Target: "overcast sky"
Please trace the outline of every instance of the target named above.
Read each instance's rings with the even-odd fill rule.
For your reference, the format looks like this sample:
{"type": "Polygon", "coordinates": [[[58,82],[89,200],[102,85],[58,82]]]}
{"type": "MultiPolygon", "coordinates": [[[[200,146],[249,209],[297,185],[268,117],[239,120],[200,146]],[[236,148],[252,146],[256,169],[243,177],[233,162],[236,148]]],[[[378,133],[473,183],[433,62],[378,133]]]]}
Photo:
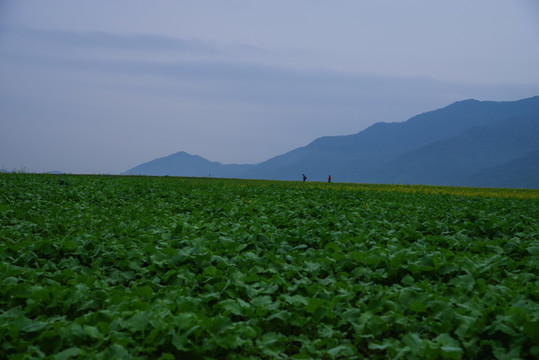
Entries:
{"type": "Polygon", "coordinates": [[[0,0],[0,168],[43,172],[54,170],[76,173],[120,173],[149,160],[183,151],[224,163],[256,163],[304,145],[321,136],[354,134],[377,122],[404,121],[414,115],[470,98],[481,100],[513,100],[539,95],[539,0],[332,0],[221,0],[163,1],[133,0],[0,0]]]}

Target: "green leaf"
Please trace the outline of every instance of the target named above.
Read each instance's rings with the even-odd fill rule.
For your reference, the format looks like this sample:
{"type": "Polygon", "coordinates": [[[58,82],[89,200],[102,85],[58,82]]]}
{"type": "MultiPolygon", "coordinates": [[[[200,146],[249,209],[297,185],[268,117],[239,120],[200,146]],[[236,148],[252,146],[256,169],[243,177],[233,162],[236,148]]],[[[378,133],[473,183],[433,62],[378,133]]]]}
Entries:
{"type": "Polygon", "coordinates": [[[316,310],[324,305],[324,302],[319,299],[315,298],[306,298],[307,302],[305,309],[308,313],[312,314],[316,312],[316,310]]]}
{"type": "Polygon", "coordinates": [[[261,350],[262,354],[274,358],[281,358],[281,354],[283,353],[284,349],[284,339],[285,341],[284,335],[273,332],[268,332],[263,335],[256,341],[257,347],[261,350]]]}
{"type": "Polygon", "coordinates": [[[414,354],[420,354],[423,346],[423,341],[419,336],[418,334],[414,333],[409,333],[404,336],[402,342],[406,345],[411,349],[414,354]]]}
{"type": "Polygon", "coordinates": [[[347,344],[343,344],[332,348],[328,350],[328,354],[334,358],[343,357],[348,357],[353,355],[356,353],[356,349],[351,345],[347,344]]]}
{"type": "Polygon", "coordinates": [[[152,288],[146,285],[144,286],[135,288],[133,291],[134,294],[142,298],[150,298],[153,296],[154,292],[152,288]]]}
{"type": "Polygon", "coordinates": [[[305,306],[309,304],[308,299],[305,297],[297,294],[292,296],[286,295],[284,295],[284,297],[285,301],[292,305],[298,305],[305,306]]]}
{"type": "Polygon", "coordinates": [[[265,306],[269,305],[273,303],[271,296],[264,295],[266,296],[258,296],[252,299],[251,301],[251,305],[256,306],[265,306]]]}
{"type": "Polygon", "coordinates": [[[318,327],[317,334],[322,338],[330,338],[332,337],[334,332],[332,328],[325,324],[320,324],[318,327]]]}
{"type": "Polygon", "coordinates": [[[125,347],[119,344],[112,344],[105,352],[107,358],[110,359],[126,359],[130,358],[130,354],[129,353],[125,348],[125,347]]]}
{"type": "Polygon", "coordinates": [[[97,327],[88,325],[84,325],[83,328],[84,333],[90,337],[94,339],[100,339],[102,338],[102,334],[99,331],[97,327]]]}
{"type": "Polygon", "coordinates": [[[19,281],[19,279],[15,277],[6,277],[2,282],[2,286],[8,286],[17,284],[19,281]]]}
{"type": "Polygon", "coordinates": [[[79,355],[81,351],[78,347],[73,347],[66,349],[54,355],[53,354],[53,359],[56,360],[67,360],[73,358],[77,358],[79,355]]]}
{"type": "Polygon", "coordinates": [[[228,299],[220,302],[219,301],[219,305],[224,309],[222,310],[227,311],[235,315],[236,315],[240,316],[244,314],[244,309],[239,303],[232,299],[228,299]]]}
{"type": "Polygon", "coordinates": [[[219,270],[215,267],[214,266],[210,266],[206,268],[205,268],[203,272],[204,275],[210,277],[215,277],[218,273],[219,275],[219,270]]]}
{"type": "Polygon", "coordinates": [[[29,332],[39,332],[45,329],[48,325],[46,322],[38,321],[40,320],[36,320],[30,323],[26,323],[28,324],[22,328],[22,331],[29,332]]]}
{"type": "Polygon", "coordinates": [[[173,329],[172,336],[172,345],[177,349],[185,352],[190,350],[191,346],[190,347],[191,342],[189,339],[189,335],[199,329],[199,326],[194,326],[184,332],[180,333],[179,333],[174,330],[173,329]]]}
{"type": "Polygon", "coordinates": [[[427,310],[426,305],[422,302],[416,301],[412,301],[409,306],[411,311],[413,311],[417,313],[425,313],[427,310]]]}
{"type": "Polygon", "coordinates": [[[359,309],[349,309],[342,314],[342,317],[351,323],[356,323],[360,320],[362,313],[359,309]]]}
{"type": "Polygon", "coordinates": [[[412,285],[414,282],[415,281],[413,277],[407,274],[407,275],[402,278],[401,283],[408,286],[412,285]]]}
{"type": "Polygon", "coordinates": [[[138,312],[135,314],[129,319],[124,323],[126,327],[133,331],[143,331],[147,326],[151,315],[148,311],[144,311],[142,312],[138,312]]]}

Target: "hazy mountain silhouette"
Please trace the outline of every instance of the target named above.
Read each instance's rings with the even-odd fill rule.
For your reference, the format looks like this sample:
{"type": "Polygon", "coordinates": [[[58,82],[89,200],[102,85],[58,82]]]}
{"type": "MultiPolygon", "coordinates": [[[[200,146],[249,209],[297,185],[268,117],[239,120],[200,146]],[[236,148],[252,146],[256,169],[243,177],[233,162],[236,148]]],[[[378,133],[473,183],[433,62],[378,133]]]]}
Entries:
{"type": "Polygon", "coordinates": [[[321,137],[309,144],[255,165],[224,165],[182,152],[146,163],[129,170],[130,174],[193,176],[207,176],[249,178],[293,180],[300,180],[302,172],[311,180],[324,181],[330,173],[335,181],[358,182],[519,187],[539,188],[539,183],[534,172],[539,163],[539,96],[532,98],[509,102],[499,102],[468,100],[454,103],[444,108],[421,114],[401,123],[378,123],[356,134],[345,136],[321,137]]]}
{"type": "Polygon", "coordinates": [[[385,182],[418,183],[444,185],[468,185],[467,179],[472,177],[477,172],[490,167],[507,163],[533,151],[539,149],[539,118],[515,118],[506,120],[494,126],[481,126],[468,129],[456,136],[423,146],[403,154],[385,165],[376,172],[377,178],[372,180],[385,182]]]}
{"type": "Polygon", "coordinates": [[[526,155],[510,161],[501,165],[497,165],[483,169],[475,173],[462,182],[468,186],[487,187],[505,187],[528,188],[539,188],[539,151],[534,151],[526,155]]]}
{"type": "Polygon", "coordinates": [[[147,162],[127,171],[125,174],[165,176],[165,175],[176,176],[205,177],[211,176],[224,177],[234,177],[240,173],[253,165],[224,165],[218,162],[212,162],[197,155],[191,155],[182,151],[174,154],[147,162]]]}

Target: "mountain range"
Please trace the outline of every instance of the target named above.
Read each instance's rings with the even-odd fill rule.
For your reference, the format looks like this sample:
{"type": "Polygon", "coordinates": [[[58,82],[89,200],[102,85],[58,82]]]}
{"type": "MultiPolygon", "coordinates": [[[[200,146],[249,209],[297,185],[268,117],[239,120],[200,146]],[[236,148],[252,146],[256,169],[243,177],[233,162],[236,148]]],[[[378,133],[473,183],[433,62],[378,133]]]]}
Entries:
{"type": "Polygon", "coordinates": [[[301,180],[302,173],[306,174],[309,180],[324,181],[330,173],[333,179],[340,182],[386,183],[521,188],[539,188],[539,96],[521,100],[506,102],[467,100],[457,102],[443,108],[417,115],[403,122],[391,123],[377,123],[354,135],[321,137],[307,145],[257,164],[249,165],[226,165],[182,152],[147,162],[128,170],[125,174],[142,175],[212,177],[258,179],[301,180]]]}

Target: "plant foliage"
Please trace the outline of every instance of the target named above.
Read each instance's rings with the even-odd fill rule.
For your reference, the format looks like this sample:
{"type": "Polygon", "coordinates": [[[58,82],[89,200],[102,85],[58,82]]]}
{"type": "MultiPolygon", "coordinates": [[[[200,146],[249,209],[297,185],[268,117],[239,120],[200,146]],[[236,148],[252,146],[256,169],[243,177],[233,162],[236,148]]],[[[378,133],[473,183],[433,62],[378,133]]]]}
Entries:
{"type": "Polygon", "coordinates": [[[0,174],[0,358],[27,359],[31,358],[70,359],[78,358],[303,359],[421,358],[430,359],[493,358],[502,359],[539,357],[539,258],[538,191],[396,186],[142,177],[0,174]]]}

